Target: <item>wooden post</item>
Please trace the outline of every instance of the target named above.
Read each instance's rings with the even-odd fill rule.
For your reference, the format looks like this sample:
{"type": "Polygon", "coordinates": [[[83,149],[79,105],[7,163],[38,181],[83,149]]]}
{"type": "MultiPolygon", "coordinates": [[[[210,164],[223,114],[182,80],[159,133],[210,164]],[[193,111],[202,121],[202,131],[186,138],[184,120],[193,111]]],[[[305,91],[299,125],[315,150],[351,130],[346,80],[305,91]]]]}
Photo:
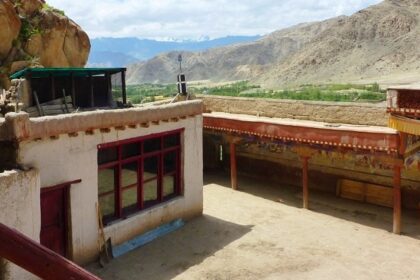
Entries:
{"type": "Polygon", "coordinates": [[[305,156],[303,156],[302,158],[301,156],[302,162],[302,176],[303,196],[303,208],[305,209],[309,209],[309,195],[308,176],[308,163],[309,157],[305,156]]]}
{"type": "Polygon", "coordinates": [[[398,234],[402,233],[401,232],[401,165],[395,163],[394,168],[394,175],[393,184],[394,182],[393,191],[393,233],[398,234]]]}
{"type": "Polygon", "coordinates": [[[236,190],[238,189],[237,178],[237,170],[236,151],[236,147],[234,143],[232,141],[230,144],[230,162],[231,180],[231,185],[232,189],[236,190]]]}
{"type": "Polygon", "coordinates": [[[55,100],[56,99],[55,84],[55,79],[53,75],[51,73],[50,77],[51,85],[51,100],[55,100]]]}
{"type": "Polygon", "coordinates": [[[112,88],[111,80],[111,76],[109,72],[106,72],[105,77],[107,85],[107,100],[108,106],[112,107],[113,105],[112,88]]]}
{"type": "Polygon", "coordinates": [[[126,84],[125,73],[126,75],[125,68],[121,73],[122,90],[122,98],[123,104],[126,104],[127,103],[126,90],[126,84]]]}
{"type": "Polygon", "coordinates": [[[10,261],[26,270],[43,279],[61,279],[65,280],[69,279],[94,280],[99,280],[99,278],[56,253],[27,237],[21,233],[0,223],[0,256],[10,261]]]}
{"type": "Polygon", "coordinates": [[[303,208],[305,209],[309,209],[309,192],[308,171],[308,162],[311,157],[317,152],[316,150],[310,147],[306,146],[297,146],[293,148],[296,153],[297,153],[300,158],[302,162],[302,178],[303,200],[303,208]]]}
{"type": "Polygon", "coordinates": [[[72,72],[70,76],[71,80],[71,89],[72,103],[75,109],[76,107],[76,95],[75,86],[74,73],[72,72]]]}
{"type": "Polygon", "coordinates": [[[89,74],[89,78],[90,92],[90,106],[93,107],[95,106],[94,97],[94,91],[93,78],[92,74],[89,74]]]}

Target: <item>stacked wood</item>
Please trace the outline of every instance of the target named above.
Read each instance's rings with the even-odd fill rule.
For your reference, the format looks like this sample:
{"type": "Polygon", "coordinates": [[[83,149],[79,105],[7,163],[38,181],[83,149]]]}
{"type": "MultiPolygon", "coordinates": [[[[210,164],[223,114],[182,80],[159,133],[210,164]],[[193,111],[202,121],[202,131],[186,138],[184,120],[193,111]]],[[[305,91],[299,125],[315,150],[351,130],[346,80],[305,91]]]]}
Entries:
{"type": "Polygon", "coordinates": [[[30,117],[35,117],[51,115],[55,115],[62,114],[71,113],[75,112],[75,109],[72,103],[72,99],[71,96],[67,96],[64,98],[59,98],[45,103],[37,104],[36,106],[28,107],[28,108],[24,110],[28,113],[29,113],[30,117]]]}

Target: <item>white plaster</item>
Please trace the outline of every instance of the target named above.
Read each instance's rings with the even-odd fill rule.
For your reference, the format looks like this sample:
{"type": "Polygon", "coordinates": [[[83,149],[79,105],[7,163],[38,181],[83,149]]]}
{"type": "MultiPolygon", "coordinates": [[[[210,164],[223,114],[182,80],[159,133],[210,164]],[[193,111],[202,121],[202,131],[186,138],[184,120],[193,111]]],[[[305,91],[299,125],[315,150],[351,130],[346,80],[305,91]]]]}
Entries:
{"type": "Polygon", "coordinates": [[[158,125],[150,124],[150,128],[143,128],[139,126],[122,130],[111,129],[109,133],[102,133],[99,129],[95,129],[93,135],[87,135],[80,131],[77,137],[71,137],[66,134],[60,135],[58,139],[46,138],[39,140],[24,141],[20,143],[18,158],[19,163],[28,166],[35,167],[40,170],[40,179],[42,188],[74,180],[81,179],[81,183],[73,185],[70,190],[71,218],[71,243],[74,261],[80,264],[84,264],[95,259],[98,253],[98,241],[99,235],[96,208],[95,204],[98,200],[98,182],[97,145],[104,143],[144,136],[184,128],[182,143],[184,169],[183,167],[184,195],[152,209],[146,210],[120,222],[106,228],[106,234],[111,237],[113,242],[117,244],[159,225],[177,218],[183,218],[187,219],[201,214],[203,205],[202,190],[203,183],[202,146],[202,115],[197,116],[181,119],[177,122],[162,122],[158,125]]]}
{"type": "MultiPolygon", "coordinates": [[[[39,242],[41,213],[40,212],[40,179],[38,170],[22,171],[14,170],[12,171],[6,171],[0,174],[0,222],[7,226],[16,230],[36,241],[39,242]]],[[[11,263],[6,262],[6,275],[0,275],[0,279],[17,279],[21,280],[32,279],[37,279],[37,277],[17,266],[11,263]]]]}

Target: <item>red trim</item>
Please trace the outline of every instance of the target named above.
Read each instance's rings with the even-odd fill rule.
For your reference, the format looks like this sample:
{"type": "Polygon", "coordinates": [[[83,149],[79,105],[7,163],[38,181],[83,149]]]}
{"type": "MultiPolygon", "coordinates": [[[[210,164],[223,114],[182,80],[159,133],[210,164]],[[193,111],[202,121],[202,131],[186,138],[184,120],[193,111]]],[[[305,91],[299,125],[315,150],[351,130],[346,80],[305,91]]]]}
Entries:
{"type": "Polygon", "coordinates": [[[99,278],[56,253],[43,246],[15,230],[7,227],[0,223],[0,256],[1,256],[39,277],[43,279],[64,279],[99,280],[99,278]]]}
{"type": "MultiPolygon", "coordinates": [[[[113,147],[125,144],[133,143],[142,141],[147,140],[152,138],[156,138],[168,136],[183,132],[186,129],[182,128],[176,130],[165,132],[152,134],[135,138],[128,139],[122,140],[106,143],[99,144],[97,145],[98,149],[104,149],[113,147]]],[[[142,146],[142,154],[143,152],[143,144],[142,146]]]]}
{"type": "Polygon", "coordinates": [[[80,183],[83,181],[80,179],[76,180],[63,183],[58,184],[56,185],[43,188],[41,188],[41,193],[52,191],[63,188],[71,187],[71,185],[80,183]]]}
{"type": "Polygon", "coordinates": [[[399,137],[397,133],[373,132],[364,132],[349,130],[326,129],[279,124],[260,122],[236,120],[219,117],[204,116],[204,128],[237,133],[255,135],[261,137],[274,138],[292,142],[336,146],[347,148],[354,148],[371,150],[372,149],[383,151],[389,150],[397,153],[399,146],[399,137]]]}
{"type": "Polygon", "coordinates": [[[180,185],[181,174],[179,173],[181,169],[180,163],[181,143],[165,148],[164,141],[165,137],[169,137],[173,135],[177,136],[180,143],[181,141],[181,134],[185,129],[180,129],[174,131],[156,134],[120,141],[98,145],[98,152],[111,148],[117,148],[118,160],[98,165],[98,170],[113,168],[116,170],[115,175],[114,190],[109,192],[99,193],[98,198],[115,194],[115,200],[114,217],[104,217],[105,221],[110,222],[116,219],[125,218],[128,212],[123,211],[123,204],[122,197],[125,190],[137,187],[137,209],[132,209],[129,214],[133,213],[163,202],[172,197],[181,196],[180,185]],[[174,193],[164,198],[163,177],[167,174],[164,174],[164,155],[174,152],[176,155],[176,170],[167,173],[175,177],[174,186],[174,193]],[[129,186],[122,186],[123,166],[130,163],[138,163],[137,176],[137,183],[129,186]],[[157,200],[146,205],[144,201],[144,184],[155,180],[157,181],[157,200]],[[150,158],[157,158],[157,175],[146,180],[144,179],[144,161],[150,158]],[[140,150],[140,154],[126,159],[122,159],[122,145],[138,143],[140,150]],[[160,139],[160,149],[149,153],[144,153],[144,141],[151,139],[160,139]]]}

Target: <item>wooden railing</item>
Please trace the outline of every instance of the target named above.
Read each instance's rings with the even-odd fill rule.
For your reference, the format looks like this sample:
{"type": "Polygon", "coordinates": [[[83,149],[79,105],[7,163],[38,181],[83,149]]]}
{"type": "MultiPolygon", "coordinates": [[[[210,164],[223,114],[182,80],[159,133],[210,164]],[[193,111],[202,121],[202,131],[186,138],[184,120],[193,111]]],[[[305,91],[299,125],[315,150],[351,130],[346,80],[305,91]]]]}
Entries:
{"type": "Polygon", "coordinates": [[[78,279],[85,280],[99,280],[101,279],[85,270],[74,263],[68,260],[24,235],[23,234],[0,223],[0,257],[8,260],[37,276],[43,279],[50,280],[48,279],[74,280],[78,279]]]}

